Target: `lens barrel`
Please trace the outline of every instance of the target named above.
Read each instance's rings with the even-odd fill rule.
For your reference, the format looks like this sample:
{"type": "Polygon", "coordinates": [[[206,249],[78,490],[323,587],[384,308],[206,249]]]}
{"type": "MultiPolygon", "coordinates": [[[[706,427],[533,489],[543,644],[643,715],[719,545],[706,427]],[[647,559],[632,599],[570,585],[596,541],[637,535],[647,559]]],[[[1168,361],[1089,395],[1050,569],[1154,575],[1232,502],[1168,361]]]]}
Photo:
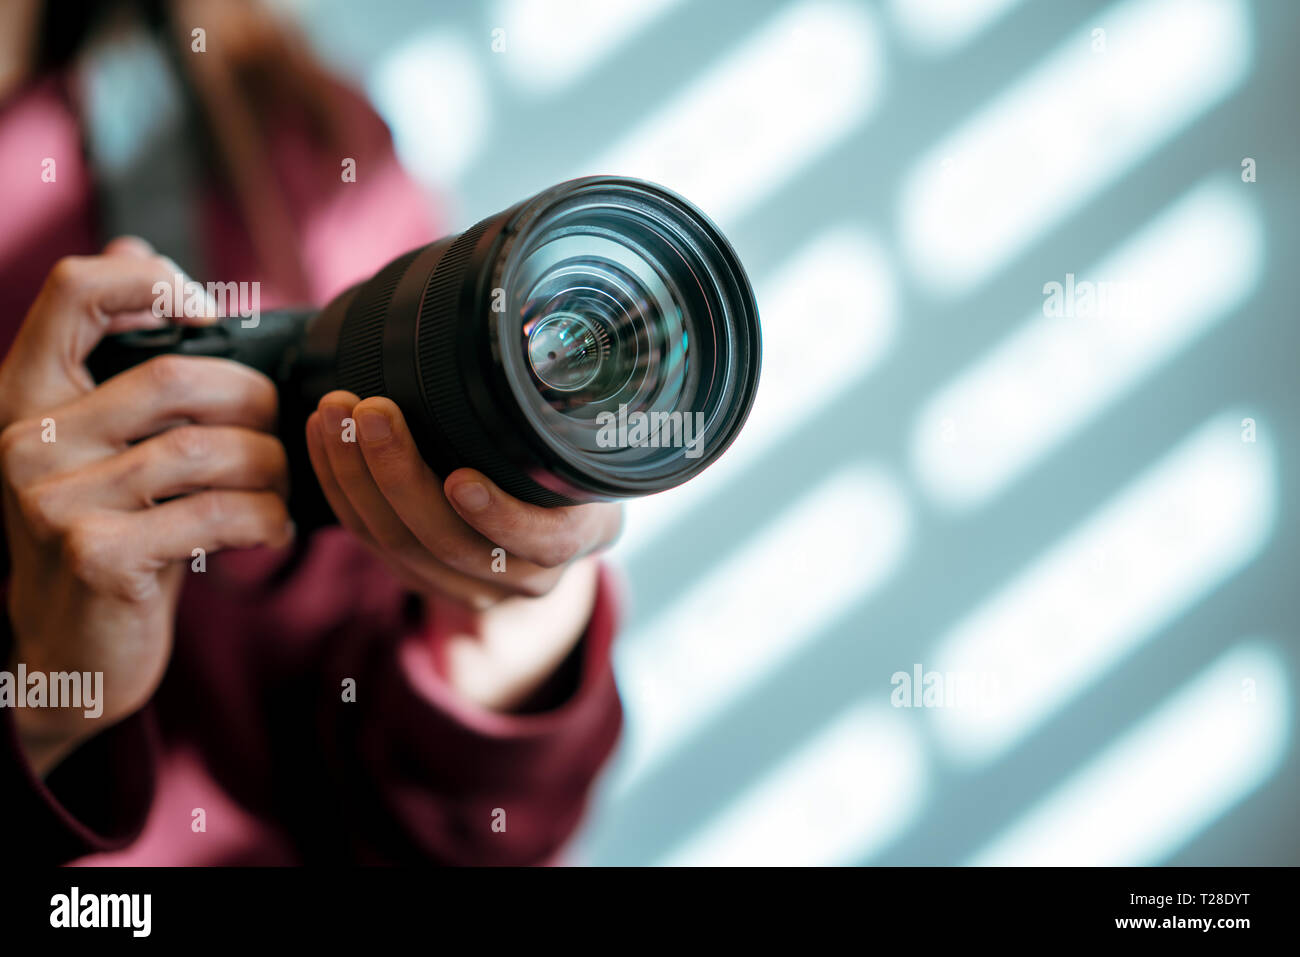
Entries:
{"type": "Polygon", "coordinates": [[[759,375],[761,348],[756,302],[738,258],[718,229],[692,205],[659,185],[622,177],[592,177],[562,183],[481,222],[464,232],[405,254],[331,303],[310,322],[295,359],[305,407],[335,387],[363,396],[386,395],[400,405],[425,461],[441,476],[465,465],[476,467],[512,496],[546,507],[650,494],[684,483],[715,460],[738,435],[752,404],[759,375]]]}

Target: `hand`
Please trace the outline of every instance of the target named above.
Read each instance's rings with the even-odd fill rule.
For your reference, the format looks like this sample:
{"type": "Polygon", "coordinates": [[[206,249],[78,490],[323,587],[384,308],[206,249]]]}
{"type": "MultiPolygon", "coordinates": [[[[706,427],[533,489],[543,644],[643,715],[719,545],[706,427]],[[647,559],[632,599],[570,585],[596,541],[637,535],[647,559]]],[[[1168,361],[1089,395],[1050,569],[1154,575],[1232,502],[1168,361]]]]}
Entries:
{"type": "Polygon", "coordinates": [[[595,596],[596,568],[591,554],[613,542],[621,526],[622,510],[617,504],[593,504],[564,508],[543,508],[518,501],[473,469],[460,469],[441,480],[420,457],[400,409],[387,397],[360,399],[352,393],[337,390],[323,397],[307,424],[307,443],[313,466],[326,496],[341,523],[380,556],[405,585],[430,597],[435,618],[453,626],[445,641],[447,677],[452,686],[479,705],[500,710],[516,707],[552,673],[583,633],[595,596]],[[349,417],[355,424],[355,441],[345,441],[344,422],[349,417]]]}
{"type": "MultiPolygon", "coordinates": [[[[44,775],[80,742],[142,707],[156,689],[170,657],[176,601],[193,550],[287,544],[292,534],[284,501],[289,489],[285,451],[270,434],[276,418],[276,389],[263,375],[226,360],[169,356],[153,359],[95,386],[82,362],[104,334],[163,324],[150,310],[155,282],[173,283],[177,268],[137,239],[111,242],[102,256],[64,259],[53,269],[0,369],[0,449],[5,529],[12,569],[8,604],[14,639],[11,667],[22,661],[30,672],[103,672],[101,716],[87,719],[83,709],[24,708],[13,711],[21,743],[36,772],[44,775]]],[[[214,316],[188,316],[178,321],[206,322],[214,316]]]]}

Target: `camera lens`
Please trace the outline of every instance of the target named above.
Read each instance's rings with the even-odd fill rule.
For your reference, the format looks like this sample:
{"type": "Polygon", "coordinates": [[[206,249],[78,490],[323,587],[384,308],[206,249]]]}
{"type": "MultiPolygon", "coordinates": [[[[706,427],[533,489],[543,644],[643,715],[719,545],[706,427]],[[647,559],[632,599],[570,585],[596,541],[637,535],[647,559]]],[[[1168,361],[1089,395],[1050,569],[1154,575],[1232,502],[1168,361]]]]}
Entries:
{"type": "Polygon", "coordinates": [[[690,320],[664,266],[646,244],[623,224],[623,232],[600,211],[585,214],[577,228],[568,216],[544,225],[522,250],[507,283],[507,301],[520,304],[520,332],[528,341],[529,357],[537,379],[535,391],[521,386],[520,400],[534,415],[534,421],[572,454],[607,451],[612,459],[618,442],[601,442],[600,423],[623,409],[628,413],[689,411],[688,383],[692,378],[690,320]],[[575,332],[573,317],[582,324],[572,354],[561,352],[559,362],[573,374],[567,387],[555,388],[555,379],[540,367],[533,345],[557,323],[564,333],[575,332]]]}
{"type": "Polygon", "coordinates": [[[589,384],[599,373],[602,359],[606,353],[602,346],[603,340],[595,324],[580,314],[556,311],[547,315],[541,320],[525,325],[525,333],[528,339],[528,356],[534,373],[545,387],[560,392],[571,392],[589,384]]]}
{"type": "Polygon", "coordinates": [[[717,458],[738,434],[753,401],[759,372],[760,334],[753,292],[734,251],[714,225],[688,202],[657,185],[626,178],[594,177],[562,183],[474,226],[402,257],[328,306],[309,327],[302,364],[329,370],[302,386],[311,395],[342,387],[362,396],[386,394],[401,406],[426,462],[441,475],[467,464],[479,469],[512,495],[547,506],[649,494],[683,483],[717,458]]]}
{"type": "Polygon", "coordinates": [[[725,240],[698,211],[660,188],[632,181],[599,182],[559,191],[528,214],[494,271],[507,307],[494,317],[500,349],[496,365],[515,398],[518,411],[555,477],[605,495],[645,494],[681,483],[707,465],[734,437],[753,397],[759,350],[757,321],[749,285],[725,240]],[[561,338],[570,349],[540,352],[539,342],[561,338]],[[551,372],[557,362],[564,371],[562,378],[551,372]]]}

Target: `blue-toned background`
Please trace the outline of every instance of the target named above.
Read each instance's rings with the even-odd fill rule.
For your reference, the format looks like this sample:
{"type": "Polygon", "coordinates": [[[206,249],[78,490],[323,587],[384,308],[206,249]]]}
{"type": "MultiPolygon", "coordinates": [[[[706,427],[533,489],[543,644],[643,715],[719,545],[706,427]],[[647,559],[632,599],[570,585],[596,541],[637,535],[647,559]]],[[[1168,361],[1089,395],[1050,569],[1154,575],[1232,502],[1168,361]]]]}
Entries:
{"type": "Polygon", "coordinates": [[[456,3],[286,1],[326,57],[369,92],[394,129],[404,160],[443,200],[457,230],[557,180],[599,171],[645,176],[678,190],[713,215],[733,241],[757,286],[765,336],[765,377],[751,425],[720,464],[692,485],[632,506],[620,556],[636,592],[616,661],[627,708],[627,735],[570,857],[584,863],[1300,863],[1296,729],[1300,395],[1296,298],[1299,3],[1233,0],[881,0],[520,0],[456,3]]]}

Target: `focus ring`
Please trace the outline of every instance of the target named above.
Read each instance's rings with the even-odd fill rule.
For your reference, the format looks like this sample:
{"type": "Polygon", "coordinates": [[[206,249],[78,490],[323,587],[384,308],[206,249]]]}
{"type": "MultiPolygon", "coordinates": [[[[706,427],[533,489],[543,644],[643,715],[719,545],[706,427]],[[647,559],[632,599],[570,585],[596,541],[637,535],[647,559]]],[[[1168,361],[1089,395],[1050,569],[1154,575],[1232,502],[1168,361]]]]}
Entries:
{"type": "Polygon", "coordinates": [[[350,305],[340,330],[336,374],[339,387],[355,394],[360,398],[387,394],[384,372],[383,347],[386,314],[393,295],[402,276],[422,249],[416,249],[393,261],[363,285],[350,305]]]}
{"type": "MultiPolygon", "coordinates": [[[[449,447],[452,459],[459,464],[472,464],[510,495],[531,503],[549,507],[579,504],[577,500],[561,495],[538,484],[503,455],[473,416],[462,382],[462,375],[469,371],[459,368],[456,345],[457,326],[464,318],[460,301],[467,268],[475,246],[496,216],[474,226],[458,237],[434,269],[424,294],[417,337],[418,362],[426,403],[449,447]]],[[[472,321],[481,321],[480,317],[470,317],[472,321]]]]}

